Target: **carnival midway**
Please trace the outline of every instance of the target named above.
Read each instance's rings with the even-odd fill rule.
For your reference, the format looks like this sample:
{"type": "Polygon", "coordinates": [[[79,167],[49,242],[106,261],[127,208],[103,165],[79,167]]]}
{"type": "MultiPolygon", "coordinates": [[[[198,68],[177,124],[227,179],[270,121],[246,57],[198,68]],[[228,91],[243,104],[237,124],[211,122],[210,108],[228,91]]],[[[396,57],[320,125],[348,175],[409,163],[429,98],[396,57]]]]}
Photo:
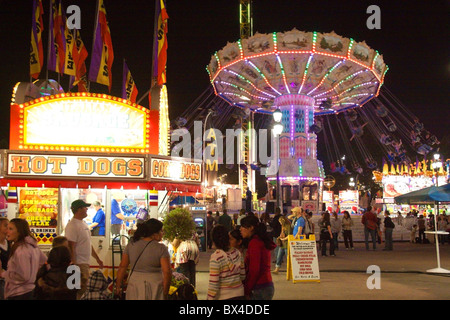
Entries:
{"type": "MultiPolygon", "coordinates": [[[[253,1],[234,1],[239,15],[239,40],[226,43],[211,55],[204,72],[210,86],[183,112],[171,110],[167,82],[170,1],[156,0],[154,10],[151,66],[148,91],[139,93],[126,59],[114,51],[114,27],[110,22],[119,20],[107,14],[110,1],[97,0],[92,43],[82,42],[79,23],[84,15],[79,6],[60,0],[32,0],[29,81],[10,75],[11,101],[8,112],[2,110],[2,120],[9,119],[8,147],[0,150],[0,247],[2,251],[0,299],[209,300],[272,300],[283,287],[292,295],[288,299],[303,299],[299,282],[320,286],[323,257],[340,255],[339,250],[353,250],[359,242],[362,249],[393,251],[392,243],[433,246],[433,267],[423,272],[440,275],[450,274],[447,255],[441,266],[442,248],[449,247],[450,160],[438,137],[384,85],[389,68],[382,53],[370,46],[370,39],[355,39],[330,31],[289,29],[263,33],[253,32],[253,1]],[[29,254],[35,261],[25,267],[17,256],[29,254]],[[120,79],[122,95],[111,95],[113,83],[120,79]],[[113,75],[113,64],[122,63],[123,75],[113,75]],[[17,278],[18,270],[25,270],[32,276],[17,278]],[[74,273],[65,272],[69,266],[76,266],[74,273]]],[[[230,308],[238,314],[271,314],[267,306],[254,305],[251,309],[230,308]]],[[[191,304],[176,311],[180,314],[203,314],[191,304]]]]}

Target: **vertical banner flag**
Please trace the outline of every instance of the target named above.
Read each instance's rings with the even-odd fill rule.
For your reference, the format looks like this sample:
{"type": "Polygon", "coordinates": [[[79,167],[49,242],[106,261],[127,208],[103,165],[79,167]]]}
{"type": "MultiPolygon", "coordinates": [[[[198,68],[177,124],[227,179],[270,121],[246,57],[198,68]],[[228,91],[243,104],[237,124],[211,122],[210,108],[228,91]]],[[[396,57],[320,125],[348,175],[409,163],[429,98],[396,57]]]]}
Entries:
{"type": "Polygon", "coordinates": [[[85,60],[87,59],[88,53],[86,48],[81,38],[79,30],[75,29],[74,32],[72,51],[72,58],[74,66],[74,75],[71,75],[70,84],[70,88],[74,87],[74,86],[78,85],[78,92],[87,92],[87,76],[86,78],[87,70],[85,60]]]}
{"type": "Polygon", "coordinates": [[[52,6],[50,20],[50,44],[48,62],[48,69],[55,72],[62,74],[64,70],[65,60],[65,36],[64,32],[65,28],[63,18],[61,1],[52,0],[52,6]]]}
{"type": "Polygon", "coordinates": [[[43,64],[44,55],[43,51],[42,38],[42,32],[44,28],[43,23],[42,17],[43,13],[42,0],[33,0],[33,11],[32,22],[31,37],[30,60],[30,74],[32,78],[37,79],[41,71],[43,64]]]}
{"type": "Polygon", "coordinates": [[[78,92],[86,92],[87,78],[86,79],[87,70],[85,62],[87,58],[88,54],[87,50],[81,38],[79,30],[76,30],[76,35],[75,39],[76,45],[76,52],[74,60],[76,65],[76,72],[74,85],[78,85],[78,92]]]}
{"type": "Polygon", "coordinates": [[[167,40],[168,24],[168,15],[165,7],[164,0],[160,0],[158,23],[157,36],[155,40],[157,44],[154,49],[158,51],[153,55],[157,57],[154,62],[154,77],[157,78],[157,84],[160,86],[166,83],[166,72],[167,52],[168,44],[167,40]]]}
{"type": "Polygon", "coordinates": [[[89,73],[89,80],[95,82],[103,84],[108,86],[111,92],[112,78],[111,70],[114,57],[110,31],[107,20],[106,12],[103,0],[98,0],[98,6],[96,27],[94,37],[94,43],[90,68],[89,73]]]}
{"type": "Polygon", "coordinates": [[[138,91],[130,71],[124,59],[123,66],[123,78],[122,93],[122,97],[123,99],[127,99],[134,103],[136,102],[138,91]]]}
{"type": "Polygon", "coordinates": [[[76,74],[76,69],[75,56],[77,59],[78,53],[76,46],[75,36],[75,34],[74,30],[70,30],[67,26],[66,21],[66,19],[64,19],[66,27],[65,28],[65,34],[66,44],[65,57],[64,74],[66,74],[74,77],[76,74]]]}

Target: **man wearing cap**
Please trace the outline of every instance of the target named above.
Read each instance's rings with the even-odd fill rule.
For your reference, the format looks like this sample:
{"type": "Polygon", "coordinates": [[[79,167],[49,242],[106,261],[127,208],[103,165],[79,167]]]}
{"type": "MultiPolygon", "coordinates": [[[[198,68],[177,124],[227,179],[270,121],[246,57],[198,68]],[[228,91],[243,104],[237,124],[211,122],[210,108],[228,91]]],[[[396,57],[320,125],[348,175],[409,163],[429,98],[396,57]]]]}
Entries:
{"type": "Polygon", "coordinates": [[[81,272],[81,282],[80,280],[81,287],[77,294],[77,298],[79,299],[86,289],[90,271],[89,267],[90,265],[90,257],[92,256],[97,262],[100,268],[103,268],[103,263],[98,256],[91,244],[91,235],[89,227],[83,219],[87,216],[87,209],[92,205],[80,199],[72,202],[71,207],[73,214],[73,218],[68,223],[65,229],[65,235],[68,239],[73,263],[79,267],[81,272]]]}
{"type": "Polygon", "coordinates": [[[296,216],[297,219],[294,226],[293,233],[293,234],[295,238],[300,238],[298,237],[306,232],[304,232],[306,221],[303,208],[299,207],[295,207],[292,211],[296,216]]]}

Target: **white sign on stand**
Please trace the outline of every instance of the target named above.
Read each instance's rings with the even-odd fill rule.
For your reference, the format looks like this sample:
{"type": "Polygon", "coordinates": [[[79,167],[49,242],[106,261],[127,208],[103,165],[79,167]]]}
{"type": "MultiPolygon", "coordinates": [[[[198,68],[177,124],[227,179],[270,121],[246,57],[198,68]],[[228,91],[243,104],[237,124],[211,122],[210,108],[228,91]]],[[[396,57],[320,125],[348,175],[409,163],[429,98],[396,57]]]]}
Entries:
{"type": "Polygon", "coordinates": [[[300,236],[300,239],[295,239],[293,235],[290,235],[288,239],[289,245],[288,247],[287,280],[292,280],[293,283],[300,282],[313,281],[320,282],[320,276],[316,243],[314,235],[310,235],[308,240],[305,236],[300,236]]]}

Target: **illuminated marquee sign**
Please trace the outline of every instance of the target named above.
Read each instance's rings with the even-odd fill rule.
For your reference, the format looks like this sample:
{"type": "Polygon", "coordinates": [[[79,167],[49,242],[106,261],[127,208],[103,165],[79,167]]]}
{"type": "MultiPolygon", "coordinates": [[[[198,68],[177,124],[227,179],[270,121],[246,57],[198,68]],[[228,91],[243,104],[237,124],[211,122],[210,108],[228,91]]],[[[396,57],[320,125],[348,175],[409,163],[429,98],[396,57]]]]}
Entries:
{"type": "Polygon", "coordinates": [[[145,178],[145,158],[105,157],[99,156],[95,157],[81,156],[53,155],[25,154],[14,154],[12,153],[8,155],[7,175],[12,176],[41,176],[57,178],[58,177],[65,178],[63,177],[91,178],[95,177],[102,178],[114,178],[141,179],[145,178]]]}
{"type": "MultiPolygon", "coordinates": [[[[149,137],[151,132],[159,128],[153,128],[150,119],[150,110],[124,99],[101,94],[87,93],[66,93],[53,96],[40,98],[23,104],[11,106],[11,149],[24,150],[90,152],[127,153],[149,153],[153,151],[149,137]]],[[[158,146],[158,140],[151,143],[158,146]]]]}
{"type": "Polygon", "coordinates": [[[181,182],[192,182],[201,183],[201,174],[202,170],[200,165],[202,164],[183,161],[178,161],[163,159],[151,158],[151,164],[150,173],[151,179],[166,180],[176,181],[181,182]]]}
{"type": "Polygon", "coordinates": [[[392,175],[388,176],[384,176],[382,179],[383,189],[383,198],[392,198],[414,191],[420,190],[424,188],[432,186],[434,184],[432,178],[425,175],[421,176],[415,176],[392,175]]]}
{"type": "Polygon", "coordinates": [[[358,212],[359,206],[359,195],[357,190],[340,190],[339,193],[339,204],[341,212],[346,211],[347,211],[351,214],[355,214],[358,212]]]}

